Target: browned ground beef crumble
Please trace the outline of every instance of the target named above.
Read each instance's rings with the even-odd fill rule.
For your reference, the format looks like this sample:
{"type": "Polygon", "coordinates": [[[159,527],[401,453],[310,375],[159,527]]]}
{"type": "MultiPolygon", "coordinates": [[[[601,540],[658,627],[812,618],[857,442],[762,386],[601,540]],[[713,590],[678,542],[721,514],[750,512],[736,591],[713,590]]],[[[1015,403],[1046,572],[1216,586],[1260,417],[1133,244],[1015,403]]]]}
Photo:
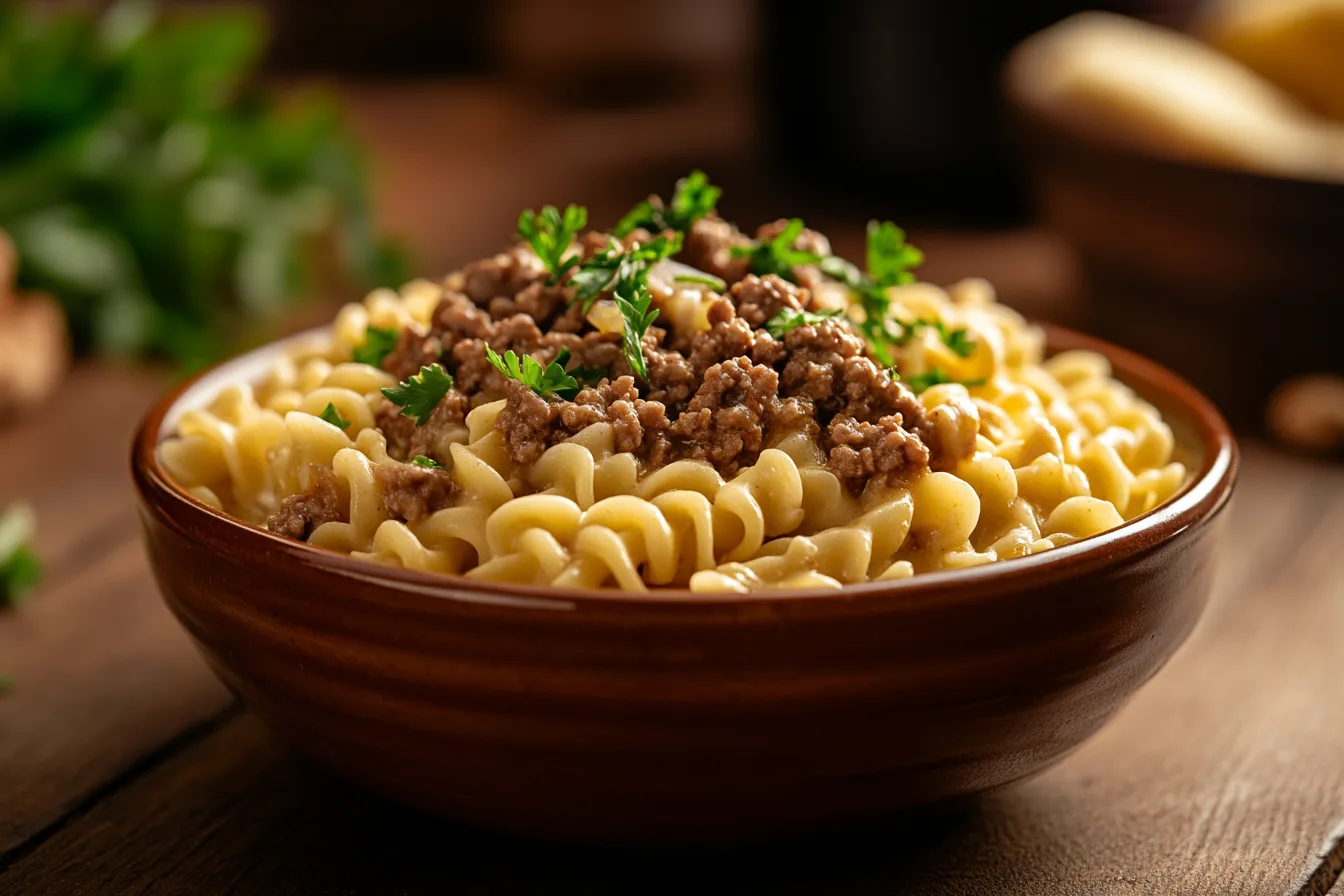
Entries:
{"type": "MultiPolygon", "coordinates": [[[[637,378],[623,354],[619,334],[600,332],[588,322],[568,285],[549,283],[546,271],[526,243],[470,264],[448,279],[426,335],[407,327],[382,367],[401,380],[438,361],[454,376],[454,386],[423,427],[384,399],[375,410],[377,428],[386,436],[390,455],[405,460],[420,454],[447,463],[450,443],[460,440],[468,410],[503,397],[507,402],[495,421],[512,459],[521,465],[535,462],[546,449],[601,421],[612,424],[616,451],[633,453],[648,470],[685,457],[707,461],[726,477],[755,462],[761,450],[798,431],[816,440],[834,473],[855,493],[873,478],[897,485],[931,467],[948,468],[975,446],[958,432],[947,446],[915,395],[874,363],[860,334],[843,318],[795,327],[776,340],[762,326],[782,309],[813,310],[811,289],[824,280],[816,266],[799,266],[792,271],[796,284],[774,275],[750,275],[748,259],[733,257],[732,250],[753,242],[730,223],[712,216],[693,223],[677,260],[725,280],[729,289],[708,308],[708,331],[674,333],[652,325],[643,340],[648,379],[637,378]],[[487,345],[501,354],[509,349],[547,364],[565,349],[576,363],[607,371],[607,377],[567,401],[543,397],[497,371],[484,354],[487,345]]],[[[413,521],[449,503],[455,494],[450,475],[440,470],[401,467],[378,471],[386,506],[393,515],[413,521]]],[[[270,528],[302,538],[335,513],[334,481],[329,472],[315,476],[313,491],[287,499],[270,528]]],[[[793,247],[827,256],[831,251],[824,235],[805,229],[793,247]]],[[[610,245],[613,236],[594,230],[578,240],[585,259],[610,245]]],[[[783,219],[759,227],[757,239],[775,237],[789,223],[783,219]]],[[[625,246],[651,237],[638,229],[617,242],[625,246]]]]}

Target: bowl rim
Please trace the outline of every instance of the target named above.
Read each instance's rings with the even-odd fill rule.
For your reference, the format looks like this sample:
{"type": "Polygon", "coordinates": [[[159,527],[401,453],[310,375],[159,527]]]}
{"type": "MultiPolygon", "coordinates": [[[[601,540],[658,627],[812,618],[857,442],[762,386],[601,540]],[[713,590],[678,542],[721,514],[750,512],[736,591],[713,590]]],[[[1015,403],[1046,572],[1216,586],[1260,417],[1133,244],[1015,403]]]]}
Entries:
{"type": "Polygon", "coordinates": [[[158,452],[167,419],[187,392],[208,378],[221,379],[231,369],[259,365],[286,347],[326,331],[325,326],[277,340],[199,371],[162,395],[143,416],[131,444],[130,468],[142,510],[184,536],[220,553],[237,553],[248,547],[343,578],[382,586],[385,593],[418,594],[450,600],[538,609],[704,607],[729,610],[808,605],[852,608],[872,602],[910,606],[956,602],[1077,577],[1139,557],[1213,518],[1230,499],[1240,458],[1235,438],[1220,412],[1194,386],[1166,368],[1135,353],[1057,324],[1032,322],[1044,331],[1050,354],[1083,348],[1106,356],[1117,378],[1162,407],[1164,418],[1175,411],[1194,432],[1201,455],[1200,467],[1174,497],[1116,528],[1046,552],[967,568],[926,572],[906,579],[860,583],[836,589],[805,589],[696,593],[686,589],[652,588],[646,592],[489,582],[452,574],[417,571],[356,558],[279,536],[199,501],[174,482],[159,463],[158,452]]]}

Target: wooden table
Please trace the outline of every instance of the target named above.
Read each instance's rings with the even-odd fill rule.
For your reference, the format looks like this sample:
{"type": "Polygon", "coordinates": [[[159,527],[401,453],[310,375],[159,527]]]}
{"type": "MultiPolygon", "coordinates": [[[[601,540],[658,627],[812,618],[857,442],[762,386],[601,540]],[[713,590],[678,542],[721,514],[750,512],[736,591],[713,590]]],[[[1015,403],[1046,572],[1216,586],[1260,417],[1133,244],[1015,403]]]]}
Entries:
{"type": "Polygon", "coordinates": [[[37,547],[49,565],[48,581],[26,604],[0,618],[0,670],[13,675],[14,687],[0,702],[0,892],[16,896],[166,894],[672,893],[706,889],[787,893],[1082,894],[1323,894],[1344,869],[1344,713],[1340,712],[1344,664],[1344,471],[1248,444],[1217,595],[1197,631],[1168,667],[1102,733],[1054,770],[902,842],[871,841],[748,855],[634,857],[587,852],[499,838],[417,815],[355,791],[297,758],[218,686],[159,599],[143,554],[124,457],[134,420],[164,383],[148,373],[83,365],[42,413],[0,433],[0,503],[21,496],[33,504],[42,522],[37,547]]]}

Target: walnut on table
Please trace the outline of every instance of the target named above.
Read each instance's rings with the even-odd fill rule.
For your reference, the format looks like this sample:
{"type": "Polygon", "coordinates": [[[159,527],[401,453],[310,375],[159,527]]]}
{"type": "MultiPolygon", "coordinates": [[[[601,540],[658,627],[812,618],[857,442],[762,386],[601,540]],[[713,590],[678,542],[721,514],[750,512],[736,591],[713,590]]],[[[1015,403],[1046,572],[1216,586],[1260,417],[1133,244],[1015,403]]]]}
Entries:
{"type": "Polygon", "coordinates": [[[34,294],[18,295],[13,290],[17,268],[17,258],[11,240],[0,230],[0,420],[24,411],[40,403],[58,387],[68,366],[70,350],[65,317],[59,305],[49,296],[34,294]]]}

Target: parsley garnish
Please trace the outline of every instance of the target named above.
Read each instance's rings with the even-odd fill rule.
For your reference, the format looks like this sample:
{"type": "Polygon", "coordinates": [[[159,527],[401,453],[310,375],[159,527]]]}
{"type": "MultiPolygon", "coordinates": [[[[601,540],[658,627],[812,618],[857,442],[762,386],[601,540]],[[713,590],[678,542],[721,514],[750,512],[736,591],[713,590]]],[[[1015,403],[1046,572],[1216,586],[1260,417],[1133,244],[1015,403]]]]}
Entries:
{"type": "MultiPolygon", "coordinates": [[[[908,376],[904,380],[914,392],[919,393],[933,386],[951,383],[958,384],[968,387],[984,386],[986,379],[964,380],[955,380],[949,377],[945,371],[938,367],[932,367],[926,371],[908,376]]],[[[897,380],[902,379],[895,370],[891,369],[892,378],[897,380]]]]}
{"type": "MultiPolygon", "coordinates": [[[[867,230],[866,262],[868,270],[866,274],[851,262],[837,256],[831,256],[819,261],[823,273],[847,285],[856,292],[866,317],[859,327],[867,338],[873,353],[882,364],[890,366],[893,361],[890,348],[907,342],[918,325],[934,326],[942,337],[949,332],[941,322],[919,322],[909,325],[901,324],[903,331],[898,337],[887,328],[890,303],[886,289],[913,282],[915,277],[911,270],[923,262],[923,252],[905,242],[905,232],[891,222],[870,221],[867,230]]],[[[945,336],[950,348],[961,357],[967,357],[974,349],[974,343],[968,340],[964,329],[950,331],[951,341],[945,336]]]]}
{"type": "Polygon", "coordinates": [[[401,415],[415,418],[418,427],[426,424],[435,408],[453,385],[453,378],[437,362],[428,366],[423,366],[419,373],[396,386],[384,388],[381,392],[388,400],[402,408],[401,415]]]}
{"type": "Polygon", "coordinates": [[[764,327],[770,335],[776,338],[782,338],[785,333],[799,326],[806,325],[815,325],[827,320],[840,316],[843,312],[839,309],[826,309],[816,312],[802,311],[786,306],[765,322],[764,327]]]}
{"type": "Polygon", "coordinates": [[[333,404],[329,402],[319,416],[324,421],[345,431],[351,425],[350,421],[343,419],[333,404]]]}
{"type": "Polygon", "coordinates": [[[671,202],[667,207],[657,196],[639,203],[617,223],[612,232],[617,236],[624,236],[637,228],[643,228],[652,232],[671,230],[682,232],[689,230],[694,221],[713,212],[722,193],[721,189],[712,185],[703,171],[696,170],[677,181],[671,202]]]}
{"type": "Polygon", "coordinates": [[[435,460],[424,455],[417,455],[412,459],[410,463],[415,466],[433,469],[443,469],[442,465],[435,460]]]}
{"type": "Polygon", "coordinates": [[[9,507],[0,519],[0,606],[11,606],[17,604],[39,581],[42,575],[42,565],[38,557],[27,544],[32,535],[35,524],[34,514],[27,505],[17,504],[9,507]]]}
{"type": "Polygon", "coordinates": [[[942,342],[955,354],[962,358],[969,358],[975,351],[977,343],[970,339],[966,327],[950,328],[941,320],[935,320],[931,324],[937,331],[942,342]]]}
{"type": "Polygon", "coordinates": [[[385,357],[396,347],[399,336],[398,330],[387,328],[367,327],[364,343],[354,348],[352,352],[352,361],[380,368],[385,357]]]}
{"type": "Polygon", "coordinates": [[[502,357],[487,345],[485,352],[488,360],[501,374],[530,388],[538,395],[544,398],[552,396],[568,399],[576,395],[580,389],[579,382],[563,368],[569,357],[567,350],[562,350],[555,360],[543,368],[540,362],[529,356],[520,357],[512,350],[507,350],[502,357]]]}
{"type": "Polygon", "coordinates": [[[622,337],[622,348],[630,367],[642,378],[647,379],[647,369],[643,353],[642,340],[649,326],[659,315],[658,309],[650,310],[652,297],[646,288],[639,287],[629,298],[618,288],[613,297],[622,315],[624,322],[622,337]]]}
{"type": "Polygon", "coordinates": [[[722,292],[726,289],[727,285],[725,281],[719,278],[706,274],[701,275],[679,274],[673,277],[674,282],[693,283],[707,286],[718,292],[722,292]]]}
{"type": "Polygon", "coordinates": [[[815,253],[793,248],[793,243],[805,227],[802,219],[792,218],[780,233],[768,241],[755,242],[751,245],[732,247],[730,254],[732,258],[749,257],[752,273],[760,276],[775,274],[792,282],[796,282],[793,272],[795,266],[821,263],[823,257],[815,253]]]}
{"type": "Polygon", "coordinates": [[[605,290],[619,286],[631,293],[643,287],[649,270],[654,264],[679,252],[682,245],[681,233],[676,233],[671,238],[661,235],[644,244],[636,243],[626,250],[614,240],[606,247],[580,266],[570,278],[569,282],[575,289],[575,300],[581,303],[582,309],[586,314],[598,296],[605,290]]]}
{"type": "Polygon", "coordinates": [[[519,215],[517,235],[529,243],[551,276],[551,283],[558,282],[570,268],[578,264],[581,256],[578,252],[569,253],[569,249],[579,231],[585,227],[587,222],[587,211],[585,207],[570,204],[562,214],[553,206],[544,206],[539,214],[530,209],[524,211],[519,215]]]}

